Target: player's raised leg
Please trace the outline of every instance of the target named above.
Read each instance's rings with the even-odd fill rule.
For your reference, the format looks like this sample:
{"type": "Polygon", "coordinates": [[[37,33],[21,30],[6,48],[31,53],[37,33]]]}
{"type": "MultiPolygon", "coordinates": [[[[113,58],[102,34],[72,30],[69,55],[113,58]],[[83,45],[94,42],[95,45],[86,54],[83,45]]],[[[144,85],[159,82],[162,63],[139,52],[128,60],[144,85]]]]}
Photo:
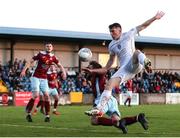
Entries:
{"type": "Polygon", "coordinates": [[[140,50],[136,50],[133,55],[133,64],[140,64],[148,71],[152,69],[151,64],[151,63],[150,59],[147,58],[144,53],[143,54],[140,50]]]}

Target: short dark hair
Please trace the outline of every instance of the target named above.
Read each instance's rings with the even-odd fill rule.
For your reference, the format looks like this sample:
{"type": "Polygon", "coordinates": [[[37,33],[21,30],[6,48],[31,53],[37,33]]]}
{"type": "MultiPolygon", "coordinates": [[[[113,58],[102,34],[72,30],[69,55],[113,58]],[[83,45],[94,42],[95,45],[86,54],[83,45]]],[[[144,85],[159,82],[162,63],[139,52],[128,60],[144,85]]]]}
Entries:
{"type": "Polygon", "coordinates": [[[109,25],[109,29],[112,29],[113,27],[117,27],[121,28],[121,25],[118,23],[114,23],[109,25]]]}
{"type": "Polygon", "coordinates": [[[44,41],[44,43],[43,41],[44,45],[51,44],[53,45],[54,44],[50,41],[44,41]]]}
{"type": "Polygon", "coordinates": [[[91,65],[92,65],[94,69],[98,68],[102,68],[102,66],[96,61],[92,61],[88,64],[91,65]]]}

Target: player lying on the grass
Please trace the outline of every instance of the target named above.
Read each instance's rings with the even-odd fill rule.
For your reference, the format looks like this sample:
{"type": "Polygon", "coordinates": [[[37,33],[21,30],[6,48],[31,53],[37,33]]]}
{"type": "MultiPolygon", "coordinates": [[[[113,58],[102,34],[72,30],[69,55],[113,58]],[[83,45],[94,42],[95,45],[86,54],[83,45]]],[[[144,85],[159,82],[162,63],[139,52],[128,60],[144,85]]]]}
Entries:
{"type": "MultiPolygon", "coordinates": [[[[58,103],[59,99],[59,97],[61,94],[60,87],[61,87],[59,82],[57,78],[59,77],[57,76],[61,74],[59,73],[58,73],[56,68],[55,65],[51,65],[51,66],[48,71],[47,74],[48,83],[49,89],[49,95],[53,97],[54,99],[53,111],[52,113],[56,115],[60,115],[60,114],[57,110],[58,103]]],[[[40,106],[41,106],[40,112],[43,113],[44,113],[44,99],[43,94],[44,93],[40,92],[40,99],[37,105],[34,110],[33,115],[35,115],[37,113],[39,105],[40,106]]]]}
{"type": "Polygon", "coordinates": [[[106,105],[112,94],[112,89],[117,86],[128,80],[132,79],[137,74],[144,68],[149,70],[150,67],[151,69],[150,63],[151,63],[149,59],[139,50],[135,50],[135,37],[139,32],[143,30],[156,20],[157,20],[161,19],[164,15],[164,13],[162,12],[157,12],[157,14],[142,24],[132,29],[128,32],[124,33],[122,33],[122,29],[120,24],[118,23],[114,23],[110,25],[109,26],[109,30],[111,35],[113,39],[109,45],[108,47],[110,56],[108,61],[105,67],[100,69],[87,69],[89,68],[83,69],[88,71],[89,72],[98,72],[100,73],[105,72],[110,69],[113,64],[115,60],[115,57],[118,56],[120,67],[113,75],[107,83],[105,88],[102,94],[101,95],[99,104],[94,108],[89,111],[86,111],[90,114],[97,114],[103,110],[103,109],[106,105]]]}
{"type": "MultiPolygon", "coordinates": [[[[94,125],[95,125],[114,126],[122,130],[125,134],[128,132],[127,127],[127,125],[129,125],[133,124],[137,122],[141,122],[140,123],[146,131],[148,128],[148,124],[147,119],[146,119],[144,114],[142,113],[141,113],[138,115],[137,116],[125,117],[121,119],[121,116],[118,108],[118,104],[116,98],[111,95],[111,96],[106,105],[105,105],[100,113],[101,114],[89,114],[89,112],[86,112],[84,113],[90,116],[91,116],[91,124],[94,125]],[[104,116],[105,114],[109,116],[109,118],[104,116]]],[[[96,72],[94,71],[93,73],[89,72],[85,69],[81,68],[88,73],[91,75],[91,80],[93,91],[94,101],[94,105],[95,105],[99,104],[101,93],[103,92],[105,84],[106,79],[105,76],[106,72],[102,73],[96,72]]],[[[90,69],[94,69],[101,68],[103,67],[98,63],[95,61],[91,61],[89,64],[88,68],[90,69]]]]}

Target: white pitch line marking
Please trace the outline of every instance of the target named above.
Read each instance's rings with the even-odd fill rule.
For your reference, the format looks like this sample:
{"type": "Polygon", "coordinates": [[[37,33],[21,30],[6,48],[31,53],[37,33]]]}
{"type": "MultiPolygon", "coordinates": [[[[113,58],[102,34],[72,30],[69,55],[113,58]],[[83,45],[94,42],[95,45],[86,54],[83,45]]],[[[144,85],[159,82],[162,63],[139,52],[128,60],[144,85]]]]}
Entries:
{"type": "MultiPolygon", "coordinates": [[[[51,129],[64,130],[68,130],[79,131],[83,131],[83,129],[71,128],[61,128],[57,127],[45,126],[36,126],[30,125],[26,126],[28,125],[24,125],[10,124],[0,124],[0,126],[6,126],[19,127],[34,128],[47,129],[51,129]]],[[[99,131],[95,130],[91,129],[92,130],[87,130],[85,131],[98,132],[105,132],[103,130],[101,131],[97,130],[99,131]]]]}

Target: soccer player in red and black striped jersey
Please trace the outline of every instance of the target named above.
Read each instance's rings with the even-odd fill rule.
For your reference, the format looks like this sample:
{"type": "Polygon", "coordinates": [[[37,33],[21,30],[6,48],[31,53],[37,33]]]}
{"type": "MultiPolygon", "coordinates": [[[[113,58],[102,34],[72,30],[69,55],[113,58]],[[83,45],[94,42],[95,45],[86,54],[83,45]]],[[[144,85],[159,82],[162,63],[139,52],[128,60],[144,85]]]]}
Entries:
{"type": "MultiPolygon", "coordinates": [[[[91,80],[93,93],[94,99],[94,106],[96,106],[98,101],[99,101],[100,96],[104,89],[104,88],[106,81],[106,72],[101,74],[99,74],[95,72],[94,72],[90,74],[91,78],[90,76],[91,80]]],[[[95,61],[91,61],[89,64],[88,68],[92,69],[95,68],[102,68],[102,66],[98,63],[95,61]]]]}
{"type": "MultiPolygon", "coordinates": [[[[84,113],[90,116],[91,116],[91,124],[93,125],[97,125],[112,126],[116,127],[122,130],[125,135],[128,131],[126,126],[129,125],[133,124],[137,122],[141,122],[140,123],[144,129],[147,129],[147,124],[143,122],[146,122],[143,112],[138,115],[129,117],[125,117],[121,119],[121,115],[118,108],[118,105],[117,101],[115,97],[111,95],[110,100],[109,98],[107,104],[103,107],[102,112],[98,112],[97,114],[91,114],[88,112],[86,112],[84,113]],[[108,117],[102,116],[105,114],[110,117],[108,117]]],[[[105,87],[106,79],[105,77],[106,71],[99,73],[100,72],[96,72],[96,69],[102,68],[100,64],[95,61],[91,61],[89,64],[88,68],[82,68],[82,70],[90,74],[92,78],[91,79],[93,90],[93,94],[95,99],[94,102],[94,106],[98,105],[100,101],[101,92],[102,93],[105,87]]],[[[96,109],[96,107],[93,108],[96,109]]]]}
{"type": "Polygon", "coordinates": [[[26,107],[26,110],[27,114],[26,119],[28,122],[32,122],[31,112],[34,105],[35,98],[36,99],[39,95],[40,90],[43,93],[45,101],[44,103],[45,109],[45,122],[50,122],[50,114],[49,116],[50,108],[50,99],[48,91],[49,91],[47,76],[47,72],[51,65],[54,64],[55,64],[62,70],[64,80],[66,77],[66,73],[64,68],[60,63],[56,56],[52,53],[53,49],[53,47],[52,43],[45,43],[45,51],[41,51],[36,55],[34,56],[30,62],[26,64],[20,75],[23,76],[25,76],[26,72],[27,69],[34,64],[35,61],[37,61],[37,66],[31,78],[31,84],[33,96],[32,97],[29,101],[26,107]]]}
{"type": "Polygon", "coordinates": [[[127,90],[126,94],[127,92],[127,97],[124,103],[125,107],[127,102],[128,102],[128,104],[129,108],[131,105],[132,94],[133,88],[133,81],[132,80],[128,80],[125,85],[126,85],[127,90]]]}
{"type": "Polygon", "coordinates": [[[56,67],[53,65],[49,68],[51,69],[47,72],[48,83],[49,87],[49,95],[52,96],[53,96],[54,100],[53,112],[52,113],[56,115],[59,115],[60,114],[57,110],[58,103],[59,99],[59,95],[61,95],[60,87],[61,87],[60,83],[57,78],[58,78],[58,75],[60,75],[57,71],[56,67]]]}
{"type": "MultiPolygon", "coordinates": [[[[56,69],[55,65],[51,65],[51,66],[48,71],[47,74],[48,83],[49,89],[49,96],[52,96],[54,99],[53,111],[52,113],[56,115],[60,115],[60,114],[57,110],[58,103],[59,99],[59,97],[61,94],[61,85],[58,79],[58,77],[61,77],[61,73],[57,72],[57,67],[56,69]]],[[[40,113],[44,113],[44,97],[42,92],[40,92],[40,99],[35,109],[34,110],[33,115],[35,115],[37,113],[39,105],[41,107],[40,111],[42,112],[40,113]]]]}

